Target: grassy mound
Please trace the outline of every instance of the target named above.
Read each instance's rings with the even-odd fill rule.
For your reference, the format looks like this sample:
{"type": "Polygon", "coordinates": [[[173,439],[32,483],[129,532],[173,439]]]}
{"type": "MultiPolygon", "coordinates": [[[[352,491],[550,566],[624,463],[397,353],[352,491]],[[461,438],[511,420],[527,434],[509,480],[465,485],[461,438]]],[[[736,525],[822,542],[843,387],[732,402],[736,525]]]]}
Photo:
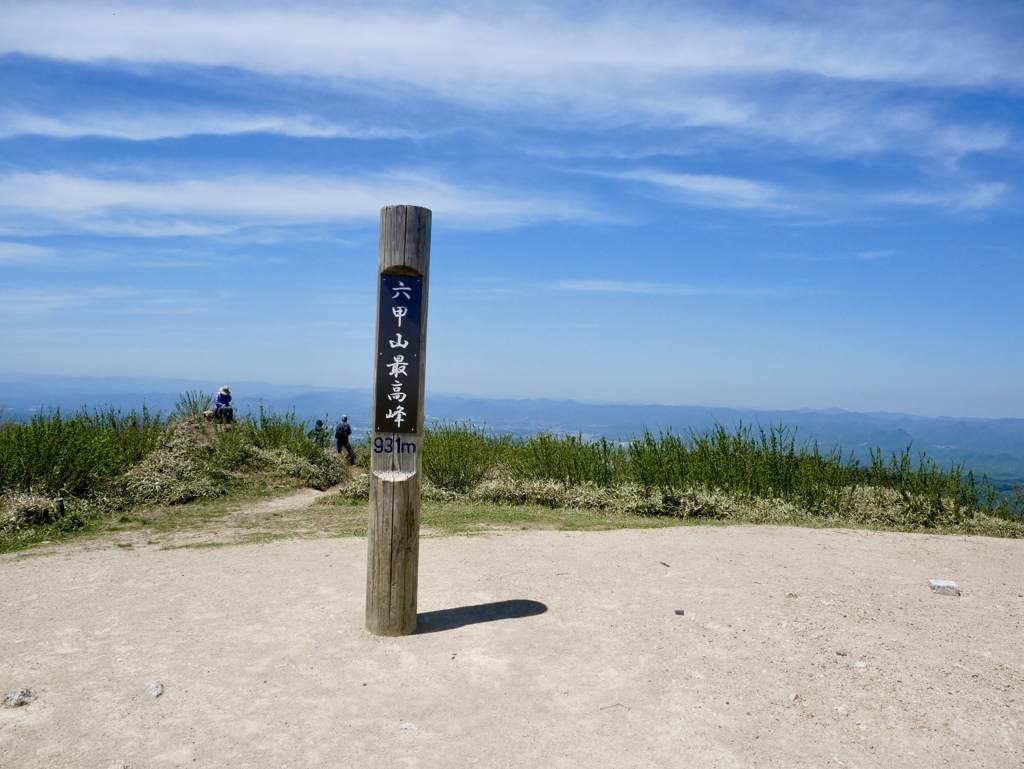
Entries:
{"type": "Polygon", "coordinates": [[[311,487],[324,490],[347,477],[347,467],[336,454],[309,440],[306,424],[291,414],[280,415],[262,409],[230,425],[208,424],[195,404],[203,405],[202,394],[189,394],[168,420],[144,410],[125,415],[113,409],[64,415],[59,410],[35,416],[29,423],[0,422],[0,549],[9,549],[34,540],[56,537],[86,527],[90,521],[104,514],[155,505],[177,505],[270,488],[311,487]]]}

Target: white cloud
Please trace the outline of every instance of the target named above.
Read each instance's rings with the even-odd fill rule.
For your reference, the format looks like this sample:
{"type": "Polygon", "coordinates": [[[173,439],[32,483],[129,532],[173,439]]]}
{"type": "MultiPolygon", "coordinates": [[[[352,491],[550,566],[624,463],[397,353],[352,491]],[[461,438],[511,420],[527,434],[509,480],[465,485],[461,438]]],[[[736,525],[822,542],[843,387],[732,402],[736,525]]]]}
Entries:
{"type": "Polygon", "coordinates": [[[782,191],[773,185],[741,178],[718,175],[671,173],[647,169],[609,175],[615,178],[644,182],[677,193],[689,204],[712,208],[755,209],[769,211],[793,210],[793,206],[783,201],[782,191]]]}
{"type": "Polygon", "coordinates": [[[894,204],[907,206],[941,208],[957,213],[971,213],[993,208],[1003,203],[1012,189],[1010,185],[1000,182],[977,183],[954,189],[938,191],[924,190],[906,190],[877,196],[880,204],[894,204]]]}
{"type": "Polygon", "coordinates": [[[0,241],[0,264],[23,264],[44,265],[48,267],[102,268],[127,261],[136,267],[160,269],[171,269],[197,266],[205,263],[203,259],[195,255],[187,255],[173,250],[155,251],[148,249],[146,259],[141,262],[135,254],[128,256],[112,251],[85,247],[64,245],[60,247],[45,247],[10,241],[0,241]]]}
{"type": "Polygon", "coordinates": [[[892,93],[867,86],[843,87],[831,82],[827,87],[819,86],[803,89],[767,88],[761,93],[734,94],[733,98],[749,104],[749,113],[744,119],[720,125],[735,132],[738,137],[751,137],[797,145],[814,154],[844,157],[871,155],[894,151],[955,161],[969,154],[997,152],[1010,147],[1015,139],[1010,128],[988,123],[974,125],[967,118],[943,116],[930,98],[916,94],[893,98],[892,93]]]}
{"type": "MultiPolygon", "coordinates": [[[[756,7],[738,15],[695,4],[638,11],[622,5],[597,5],[586,15],[534,5],[433,5],[429,8],[367,5],[275,7],[228,4],[213,8],[184,4],[7,3],[0,32],[0,50],[77,61],[113,63],[139,70],[166,65],[237,68],[322,89],[350,86],[387,97],[415,100],[418,95],[489,110],[542,109],[546,125],[559,122],[725,129],[724,134],[792,142],[832,156],[882,152],[895,147],[918,154],[953,157],[1002,149],[1013,143],[1009,130],[997,125],[976,126],[930,115],[928,94],[892,99],[891,87],[1017,88],[1024,83],[1024,58],[1014,35],[983,15],[951,4],[862,3],[803,8],[786,22],[759,15],[756,7]]],[[[31,133],[56,136],[102,135],[133,139],[266,131],[293,136],[394,136],[388,128],[336,124],[313,115],[219,114],[184,108],[166,114],[131,116],[134,109],[55,117],[15,111],[0,119],[0,135],[31,133]]]]}
{"type": "Polygon", "coordinates": [[[678,73],[698,75],[756,72],[805,73],[833,78],[960,85],[1024,79],[1015,40],[985,28],[956,6],[893,4],[824,10],[801,21],[774,21],[748,13],[741,17],[683,6],[670,12],[623,13],[618,6],[596,8],[592,14],[558,13],[536,5],[510,7],[484,3],[471,11],[441,5],[422,11],[406,7],[348,4],[342,8],[224,6],[214,9],[157,3],[116,5],[77,3],[7,3],[0,49],[81,61],[116,59],[140,62],[179,62],[208,66],[234,66],[261,72],[404,82],[440,91],[468,90],[484,100],[496,84],[525,92],[556,94],[602,87],[611,72],[621,81],[643,82],[678,73]]]}
{"type": "MultiPolygon", "coordinates": [[[[663,192],[662,197],[674,198],[685,205],[716,209],[741,209],[821,221],[838,221],[861,217],[895,205],[930,208],[956,214],[967,214],[991,209],[1003,204],[1013,188],[1009,184],[1001,182],[972,183],[950,189],[904,189],[892,191],[842,189],[833,185],[818,190],[788,188],[773,184],[728,176],[673,173],[644,169],[602,176],[644,182],[663,192]]],[[[890,255],[889,251],[873,251],[855,255],[860,259],[872,259],[890,255]]]]}
{"type": "Polygon", "coordinates": [[[251,115],[193,109],[180,109],[156,111],[146,105],[127,105],[122,109],[108,112],[70,113],[57,117],[10,109],[0,111],[0,139],[23,135],[41,135],[59,138],[73,138],[89,136],[101,136],[136,141],[179,138],[200,134],[217,135],[234,135],[250,133],[270,133],[300,138],[334,138],[369,139],[422,138],[426,133],[387,127],[360,127],[335,123],[311,116],[251,115]]]}
{"type": "Polygon", "coordinates": [[[854,260],[859,261],[875,261],[889,258],[896,255],[897,251],[890,249],[880,249],[876,250],[869,250],[852,253],[833,254],[809,253],[767,253],[759,255],[759,259],[774,261],[798,261],[833,262],[854,260]]]}
{"type": "Polygon", "coordinates": [[[53,250],[48,248],[23,243],[11,242],[0,242],[0,263],[29,262],[38,262],[53,256],[53,250]]]}
{"type": "Polygon", "coordinates": [[[1013,134],[1005,127],[990,125],[969,126],[965,125],[944,125],[932,124],[927,141],[927,147],[935,156],[956,158],[973,153],[995,152],[1010,147],[1014,140],[1013,134]]]}
{"type": "Polygon", "coordinates": [[[839,10],[804,23],[769,21],[749,13],[741,17],[683,8],[668,12],[627,13],[605,8],[583,17],[530,6],[513,11],[487,3],[474,11],[348,5],[343,8],[203,8],[156,4],[118,6],[74,3],[8,4],[0,37],[0,50],[78,61],[116,61],[234,67],[275,76],[297,76],[400,85],[449,98],[485,105],[572,104],[589,112],[673,112],[686,123],[715,125],[740,122],[749,111],[746,101],[730,97],[729,78],[808,76],[848,81],[962,86],[1024,82],[1024,63],[1012,37],[1006,40],[963,19],[898,5],[878,17],[839,10]]]}
{"type": "Polygon", "coordinates": [[[554,285],[554,289],[570,291],[637,294],[692,296],[714,295],[727,296],[760,296],[779,294],[779,289],[763,288],[736,288],[717,286],[700,286],[634,281],[602,280],[561,280],[554,285]]]}
{"type": "Polygon", "coordinates": [[[0,217],[0,229],[16,230],[27,216],[47,221],[59,230],[146,236],[178,235],[197,236],[221,234],[245,227],[327,222],[376,221],[383,205],[407,203],[428,207],[449,226],[486,228],[518,226],[541,221],[592,220],[600,217],[584,204],[557,198],[507,194],[492,189],[462,187],[422,174],[398,173],[363,179],[291,175],[218,177],[206,179],[136,180],[106,179],[50,173],[44,174],[18,173],[0,177],[0,199],[7,210],[6,222],[0,217]]]}
{"type": "Polygon", "coordinates": [[[64,310],[107,305],[111,302],[137,296],[139,292],[130,288],[107,286],[88,286],[78,289],[42,288],[29,288],[21,287],[4,289],[3,300],[0,304],[0,314],[12,316],[43,315],[64,310]]]}
{"type": "Polygon", "coordinates": [[[116,317],[129,315],[142,316],[172,316],[218,313],[226,311],[223,303],[201,293],[142,289],[135,286],[111,285],[80,285],[74,287],[52,286],[41,288],[30,286],[13,286],[6,289],[0,302],[0,314],[12,317],[31,317],[51,315],[67,312],[83,311],[91,315],[109,313],[116,317]]]}

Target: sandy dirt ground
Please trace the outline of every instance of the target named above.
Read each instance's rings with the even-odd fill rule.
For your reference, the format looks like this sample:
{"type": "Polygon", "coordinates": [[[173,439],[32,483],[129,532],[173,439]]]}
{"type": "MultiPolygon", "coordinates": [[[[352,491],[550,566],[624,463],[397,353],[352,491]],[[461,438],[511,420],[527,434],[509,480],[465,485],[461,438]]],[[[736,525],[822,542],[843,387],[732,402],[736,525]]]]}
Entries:
{"type": "Polygon", "coordinates": [[[721,767],[1024,767],[1024,541],[766,527],[687,527],[584,533],[529,531],[422,540],[418,633],[402,638],[374,638],[363,630],[366,542],[361,539],[288,540],[259,545],[186,549],[128,548],[99,543],[64,546],[43,555],[0,557],[0,694],[31,687],[37,699],[22,707],[0,709],[0,767],[178,767],[721,767]],[[932,594],[928,579],[954,579],[963,590],[960,598],[932,594]],[[153,698],[146,689],[159,681],[164,694],[153,698]]]}

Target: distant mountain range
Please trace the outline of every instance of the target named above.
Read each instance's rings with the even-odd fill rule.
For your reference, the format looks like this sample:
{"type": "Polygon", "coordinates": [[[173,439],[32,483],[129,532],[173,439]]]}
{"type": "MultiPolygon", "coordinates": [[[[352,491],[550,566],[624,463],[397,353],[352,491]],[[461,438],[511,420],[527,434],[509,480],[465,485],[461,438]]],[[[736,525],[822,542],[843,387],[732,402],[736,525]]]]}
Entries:
{"type": "MultiPolygon", "coordinates": [[[[824,450],[838,444],[862,460],[867,459],[870,448],[880,447],[887,455],[911,445],[915,456],[922,451],[942,465],[962,461],[979,475],[984,472],[1003,489],[1024,480],[1024,419],[931,418],[899,413],[857,413],[839,409],[783,411],[617,403],[597,404],[551,399],[496,399],[427,392],[425,420],[471,421],[500,433],[526,435],[544,431],[625,440],[646,430],[702,431],[720,423],[731,430],[741,423],[765,427],[782,424],[796,431],[798,442],[817,440],[824,450]]],[[[112,406],[126,411],[146,404],[150,409],[170,412],[184,392],[196,390],[215,393],[218,383],[179,379],[134,377],[71,377],[13,374],[0,374],[0,408],[6,409],[4,418],[25,419],[42,409],[76,410],[81,407],[112,406]]],[[[368,390],[275,385],[261,382],[232,382],[233,402],[241,413],[258,410],[261,404],[279,412],[295,410],[299,418],[332,422],[347,414],[357,434],[371,428],[372,391],[368,390]]]]}

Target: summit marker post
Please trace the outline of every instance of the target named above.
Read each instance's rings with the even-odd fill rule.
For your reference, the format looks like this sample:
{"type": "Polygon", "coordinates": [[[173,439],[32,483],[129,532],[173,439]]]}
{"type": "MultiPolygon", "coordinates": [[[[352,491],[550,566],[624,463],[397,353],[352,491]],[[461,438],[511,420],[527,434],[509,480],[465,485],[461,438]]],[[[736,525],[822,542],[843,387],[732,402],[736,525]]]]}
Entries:
{"type": "Polygon", "coordinates": [[[381,208],[373,421],[371,440],[371,477],[369,511],[366,611],[366,629],[377,636],[398,636],[410,634],[416,630],[424,390],[431,219],[431,210],[421,207],[402,205],[381,208]]]}

